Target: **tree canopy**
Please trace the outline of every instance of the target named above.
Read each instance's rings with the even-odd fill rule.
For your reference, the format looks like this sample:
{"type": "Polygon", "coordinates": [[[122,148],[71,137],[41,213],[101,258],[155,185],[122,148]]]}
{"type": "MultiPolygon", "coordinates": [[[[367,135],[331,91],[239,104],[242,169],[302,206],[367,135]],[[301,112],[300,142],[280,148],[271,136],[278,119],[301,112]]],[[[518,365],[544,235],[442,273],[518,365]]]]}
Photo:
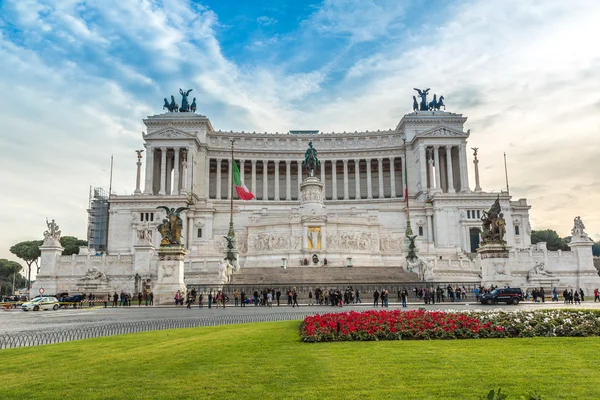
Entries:
{"type": "Polygon", "coordinates": [[[60,238],[61,245],[64,249],[61,255],[66,255],[79,254],[79,246],[87,246],[89,242],[77,238],[72,236],[65,236],[60,238]]]}
{"type": "Polygon", "coordinates": [[[571,237],[561,238],[556,231],[549,229],[543,230],[531,230],[531,243],[534,244],[540,242],[547,242],[547,249],[553,251],[560,250],[567,251],[571,250],[568,245],[571,237]]]}
{"type": "Polygon", "coordinates": [[[33,263],[35,263],[37,267],[37,272],[39,272],[39,265],[37,260],[41,256],[41,252],[39,248],[43,242],[42,240],[35,240],[33,241],[26,241],[18,243],[10,247],[10,252],[19,258],[20,258],[26,262],[28,269],[27,280],[28,278],[28,287],[30,287],[31,281],[31,268],[33,263]]]}
{"type": "Polygon", "coordinates": [[[12,261],[5,259],[0,259],[0,294],[12,294],[13,282],[13,274],[14,276],[14,288],[21,288],[27,286],[27,280],[20,273],[22,266],[18,262],[12,261]]]}

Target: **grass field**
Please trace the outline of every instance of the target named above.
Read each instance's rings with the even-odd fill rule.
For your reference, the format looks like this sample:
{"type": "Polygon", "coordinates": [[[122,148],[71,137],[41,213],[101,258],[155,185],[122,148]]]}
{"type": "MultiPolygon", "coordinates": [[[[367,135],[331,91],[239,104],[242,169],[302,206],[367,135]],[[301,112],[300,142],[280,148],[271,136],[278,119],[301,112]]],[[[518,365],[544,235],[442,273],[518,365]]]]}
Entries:
{"type": "Polygon", "coordinates": [[[491,389],[500,387],[514,399],[535,391],[545,399],[600,399],[600,373],[599,368],[600,338],[557,338],[366,342],[309,344],[298,342],[298,322],[278,322],[150,332],[36,347],[0,351],[1,378],[0,399],[181,399],[190,398],[297,399],[328,398],[351,399],[479,399],[491,389]]]}

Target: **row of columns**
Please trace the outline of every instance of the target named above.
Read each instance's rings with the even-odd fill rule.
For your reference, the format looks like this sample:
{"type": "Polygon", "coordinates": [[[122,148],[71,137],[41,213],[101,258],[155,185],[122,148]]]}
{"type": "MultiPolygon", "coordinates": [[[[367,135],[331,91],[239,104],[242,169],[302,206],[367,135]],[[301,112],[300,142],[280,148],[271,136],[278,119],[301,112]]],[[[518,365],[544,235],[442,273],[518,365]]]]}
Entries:
{"type": "MultiPolygon", "coordinates": [[[[297,162],[298,184],[297,192],[300,193],[300,187],[303,177],[303,160],[274,160],[274,200],[292,200],[291,179],[291,162],[297,162]],[[286,163],[285,174],[285,198],[280,198],[280,185],[279,167],[282,162],[286,163]]],[[[348,164],[351,160],[321,160],[320,178],[322,183],[326,182],[325,162],[332,163],[331,179],[332,199],[339,199],[337,183],[337,166],[340,161],[343,167],[343,200],[349,200],[349,179],[348,164]]],[[[384,198],[383,157],[378,159],[378,193],[374,195],[372,189],[371,159],[365,159],[367,166],[367,199],[384,198]]],[[[262,162],[263,166],[262,191],[262,199],[268,199],[268,164],[271,160],[249,160],[252,164],[251,171],[251,183],[250,190],[254,191],[256,187],[256,168],[257,162],[262,162]]],[[[216,158],[216,199],[222,199],[222,158],[216,158]]],[[[394,164],[396,157],[389,157],[390,173],[390,197],[397,197],[396,189],[395,168],[394,164]]],[[[355,173],[355,199],[361,199],[360,166],[361,159],[354,159],[355,173]]],[[[241,180],[245,182],[244,175],[246,160],[238,160],[241,180]]],[[[228,161],[228,178],[227,182],[231,182],[232,172],[232,163],[228,161]]],[[[232,196],[231,185],[229,185],[226,200],[232,196]]],[[[401,157],[403,168],[405,168],[405,160],[401,157]]]]}
{"type": "Polygon", "coordinates": [[[183,194],[190,191],[191,177],[192,169],[187,167],[190,162],[193,166],[193,152],[188,151],[188,147],[164,147],[156,148],[147,146],[146,151],[146,166],[144,194],[173,195],[183,194]],[[160,157],[159,164],[155,166],[155,159],[160,152],[160,157]],[[159,167],[160,169],[159,174],[154,174],[159,167]],[[174,173],[171,180],[171,172],[174,173]]]}
{"type": "MultiPolygon", "coordinates": [[[[421,168],[421,182],[428,182],[427,189],[432,189],[439,192],[443,191],[441,177],[440,151],[444,151],[446,162],[445,175],[446,193],[456,193],[454,178],[454,167],[452,151],[453,146],[433,146],[426,148],[422,143],[420,146],[420,156],[424,161],[427,157],[427,168],[421,168]]],[[[458,161],[459,191],[469,191],[468,182],[468,176],[467,165],[465,155],[465,146],[461,144],[458,146],[458,161]]]]}

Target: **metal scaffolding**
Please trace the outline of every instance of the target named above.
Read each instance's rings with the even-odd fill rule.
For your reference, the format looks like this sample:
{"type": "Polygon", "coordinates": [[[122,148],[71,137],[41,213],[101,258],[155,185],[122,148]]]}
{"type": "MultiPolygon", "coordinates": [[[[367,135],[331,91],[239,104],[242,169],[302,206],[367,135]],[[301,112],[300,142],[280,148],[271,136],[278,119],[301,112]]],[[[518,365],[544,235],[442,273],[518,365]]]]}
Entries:
{"type": "Polygon", "coordinates": [[[93,249],[97,252],[106,252],[107,242],[108,218],[108,192],[102,188],[90,188],[88,215],[88,228],[87,235],[89,248],[93,249]]]}

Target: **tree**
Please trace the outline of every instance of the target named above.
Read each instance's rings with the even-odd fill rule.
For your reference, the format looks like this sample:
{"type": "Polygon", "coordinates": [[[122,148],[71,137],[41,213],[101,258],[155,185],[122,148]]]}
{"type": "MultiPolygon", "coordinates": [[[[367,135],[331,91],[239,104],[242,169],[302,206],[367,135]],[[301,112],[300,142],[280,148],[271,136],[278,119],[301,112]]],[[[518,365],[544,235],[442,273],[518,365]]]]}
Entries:
{"type": "Polygon", "coordinates": [[[79,254],[79,246],[87,246],[88,242],[84,240],[81,240],[75,237],[71,236],[65,236],[60,238],[60,244],[64,249],[61,255],[66,255],[79,254]]]}
{"type": "Polygon", "coordinates": [[[540,242],[546,242],[548,250],[554,251],[558,250],[569,251],[570,249],[568,245],[570,238],[561,238],[556,231],[549,229],[544,230],[531,230],[531,240],[532,244],[540,242]]]}
{"type": "Polygon", "coordinates": [[[31,267],[34,262],[37,268],[36,272],[39,272],[39,268],[38,259],[41,255],[41,252],[39,248],[43,242],[42,240],[35,240],[33,241],[26,241],[18,243],[14,245],[9,249],[11,253],[25,261],[28,267],[28,275],[27,273],[28,286],[27,284],[28,290],[31,286],[31,267]]]}
{"type": "Polygon", "coordinates": [[[593,256],[598,257],[600,257],[600,241],[596,241],[593,245],[592,248],[593,256]]]}
{"type": "Polygon", "coordinates": [[[26,285],[27,281],[20,273],[22,267],[19,263],[5,259],[0,259],[0,294],[13,294],[13,281],[15,288],[20,288],[26,285]]]}

